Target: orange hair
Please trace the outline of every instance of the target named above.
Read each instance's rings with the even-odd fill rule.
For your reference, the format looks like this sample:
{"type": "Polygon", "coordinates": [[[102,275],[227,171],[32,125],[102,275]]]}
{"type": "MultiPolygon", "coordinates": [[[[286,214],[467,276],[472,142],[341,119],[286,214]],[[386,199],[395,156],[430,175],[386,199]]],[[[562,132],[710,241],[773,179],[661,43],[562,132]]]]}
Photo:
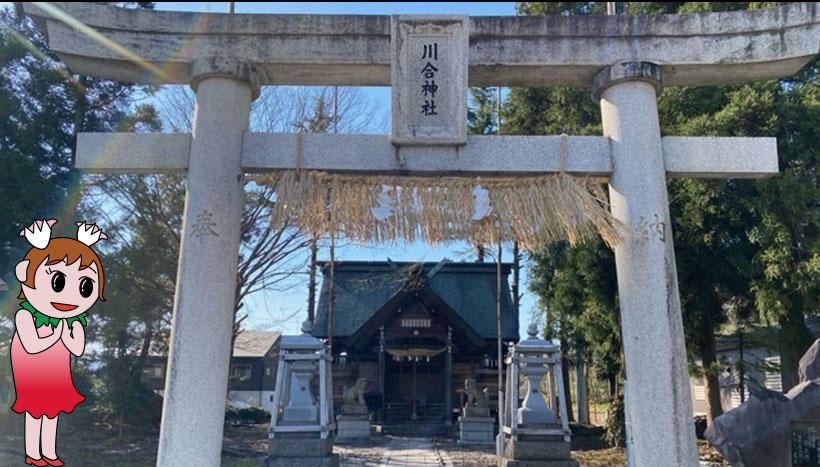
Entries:
{"type": "MultiPolygon", "coordinates": [[[[64,237],[51,238],[45,249],[31,248],[23,259],[29,261],[26,272],[26,280],[22,283],[33,290],[35,273],[41,263],[48,258],[47,265],[53,265],[65,260],[66,264],[72,264],[80,259],[80,270],[88,268],[92,263],[96,266],[99,278],[99,285],[98,294],[99,300],[104,301],[102,293],[104,280],[103,269],[99,259],[95,252],[89,247],[76,239],[64,237]]],[[[21,288],[18,298],[22,299],[26,298],[21,288]]]]}

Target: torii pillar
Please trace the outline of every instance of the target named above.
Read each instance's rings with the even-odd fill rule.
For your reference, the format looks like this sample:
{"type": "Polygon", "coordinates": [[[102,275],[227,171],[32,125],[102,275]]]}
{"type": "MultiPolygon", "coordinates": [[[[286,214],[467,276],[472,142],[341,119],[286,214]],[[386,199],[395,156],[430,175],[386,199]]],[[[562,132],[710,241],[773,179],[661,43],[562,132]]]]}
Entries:
{"type": "Polygon", "coordinates": [[[197,60],[193,64],[191,85],[196,95],[187,179],[187,186],[173,311],[171,339],[165,386],[157,465],[184,465],[186,459],[220,459],[222,447],[230,348],[234,322],[235,294],[243,196],[244,176],[241,162],[243,138],[248,127],[251,102],[259,93],[257,69],[239,60],[218,58],[197,60]],[[188,433],[196,433],[196,442],[178,442],[188,433]]]}
{"type": "Polygon", "coordinates": [[[691,402],[688,389],[687,363],[666,184],[666,174],[656,100],[656,94],[662,83],[661,68],[652,62],[624,62],[607,67],[596,75],[592,95],[600,101],[604,135],[611,139],[613,172],[608,183],[612,215],[634,229],[615,249],[626,379],[624,390],[628,465],[698,465],[691,402]],[[640,433],[640,440],[636,443],[635,433],[640,433]]]}

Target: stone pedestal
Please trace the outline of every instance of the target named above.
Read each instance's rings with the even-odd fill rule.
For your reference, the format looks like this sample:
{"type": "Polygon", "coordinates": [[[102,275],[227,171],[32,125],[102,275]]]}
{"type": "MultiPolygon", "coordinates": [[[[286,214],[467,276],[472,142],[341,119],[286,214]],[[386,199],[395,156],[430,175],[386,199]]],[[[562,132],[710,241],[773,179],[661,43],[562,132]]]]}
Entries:
{"type": "Polygon", "coordinates": [[[293,466],[316,467],[339,467],[338,455],[332,454],[333,437],[322,438],[316,433],[277,433],[275,438],[269,439],[269,446],[268,455],[261,464],[265,467],[289,467],[293,466]]]}
{"type": "Polygon", "coordinates": [[[461,410],[461,418],[471,418],[490,417],[489,407],[463,407],[461,410]]]}
{"type": "Polygon", "coordinates": [[[367,407],[362,405],[342,406],[342,412],[336,417],[337,425],[337,439],[361,439],[370,437],[370,421],[367,412],[367,407]]]}
{"type": "Polygon", "coordinates": [[[462,412],[463,414],[458,418],[459,426],[459,444],[494,444],[494,433],[495,419],[489,416],[489,408],[473,407],[465,407],[462,412]]]}
{"type": "MultiPolygon", "coordinates": [[[[562,435],[519,435],[517,439],[505,438],[503,456],[499,461],[498,465],[502,467],[577,467],[577,463],[570,458],[570,444],[562,435]]],[[[560,425],[554,424],[556,430],[560,429],[560,425]]]]}
{"type": "Polygon", "coordinates": [[[478,391],[475,378],[467,378],[465,381],[464,396],[466,399],[465,404],[461,409],[461,415],[458,420],[459,426],[459,444],[494,444],[494,429],[495,421],[490,415],[488,404],[488,395],[486,387],[483,391],[478,391]]]}

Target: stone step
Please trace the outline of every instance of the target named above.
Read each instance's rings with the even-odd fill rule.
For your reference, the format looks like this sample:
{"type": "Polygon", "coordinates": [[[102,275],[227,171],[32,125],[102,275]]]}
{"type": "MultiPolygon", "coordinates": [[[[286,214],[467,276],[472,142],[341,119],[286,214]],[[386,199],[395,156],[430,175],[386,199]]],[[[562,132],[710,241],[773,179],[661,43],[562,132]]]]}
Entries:
{"type": "Polygon", "coordinates": [[[430,437],[439,436],[452,437],[454,428],[438,421],[433,422],[415,420],[417,421],[409,421],[405,423],[391,423],[380,426],[382,433],[395,436],[412,437],[430,437]]]}
{"type": "Polygon", "coordinates": [[[578,465],[575,461],[571,460],[547,461],[536,461],[520,460],[502,459],[498,462],[500,467],[578,467],[578,465]]]}
{"type": "MultiPolygon", "coordinates": [[[[412,407],[393,407],[385,408],[384,413],[385,417],[388,421],[393,420],[409,420],[412,414],[412,407]]],[[[428,406],[417,409],[417,419],[439,419],[443,420],[446,416],[444,407],[428,406]]]]}

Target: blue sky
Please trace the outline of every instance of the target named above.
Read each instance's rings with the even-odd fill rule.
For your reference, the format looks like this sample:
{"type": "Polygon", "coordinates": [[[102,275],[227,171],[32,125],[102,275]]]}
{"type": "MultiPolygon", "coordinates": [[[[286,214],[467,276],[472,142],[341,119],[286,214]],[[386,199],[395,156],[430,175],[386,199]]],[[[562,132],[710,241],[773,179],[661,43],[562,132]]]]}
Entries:
{"type": "MultiPolygon", "coordinates": [[[[414,2],[373,3],[277,2],[253,3],[236,2],[236,13],[278,13],[282,14],[299,13],[332,14],[449,14],[490,15],[515,15],[515,2],[477,3],[434,2],[430,3],[414,2]]],[[[305,319],[307,296],[307,274],[297,276],[297,282],[286,292],[273,293],[269,292],[257,294],[248,299],[245,309],[249,311],[249,317],[245,323],[246,327],[264,329],[280,329],[287,333],[297,333],[301,322],[305,319]]],[[[456,261],[473,261],[475,256],[466,242],[457,242],[434,247],[421,243],[365,246],[345,245],[336,249],[336,260],[359,260],[382,261],[388,258],[397,261],[437,261],[446,258],[456,261]]],[[[156,8],[162,10],[191,11],[221,13],[227,11],[227,2],[158,2],[156,8]]],[[[525,294],[522,300],[520,317],[521,329],[525,329],[535,305],[535,299],[526,290],[526,284],[521,284],[525,294]]],[[[366,95],[389,115],[389,88],[369,88],[366,95]]],[[[327,249],[319,249],[319,260],[329,259],[327,249]]],[[[512,258],[510,249],[505,245],[504,259],[509,262],[512,258]]],[[[495,246],[487,249],[495,252],[495,246]]],[[[526,280],[526,269],[522,275],[526,280]]]]}

